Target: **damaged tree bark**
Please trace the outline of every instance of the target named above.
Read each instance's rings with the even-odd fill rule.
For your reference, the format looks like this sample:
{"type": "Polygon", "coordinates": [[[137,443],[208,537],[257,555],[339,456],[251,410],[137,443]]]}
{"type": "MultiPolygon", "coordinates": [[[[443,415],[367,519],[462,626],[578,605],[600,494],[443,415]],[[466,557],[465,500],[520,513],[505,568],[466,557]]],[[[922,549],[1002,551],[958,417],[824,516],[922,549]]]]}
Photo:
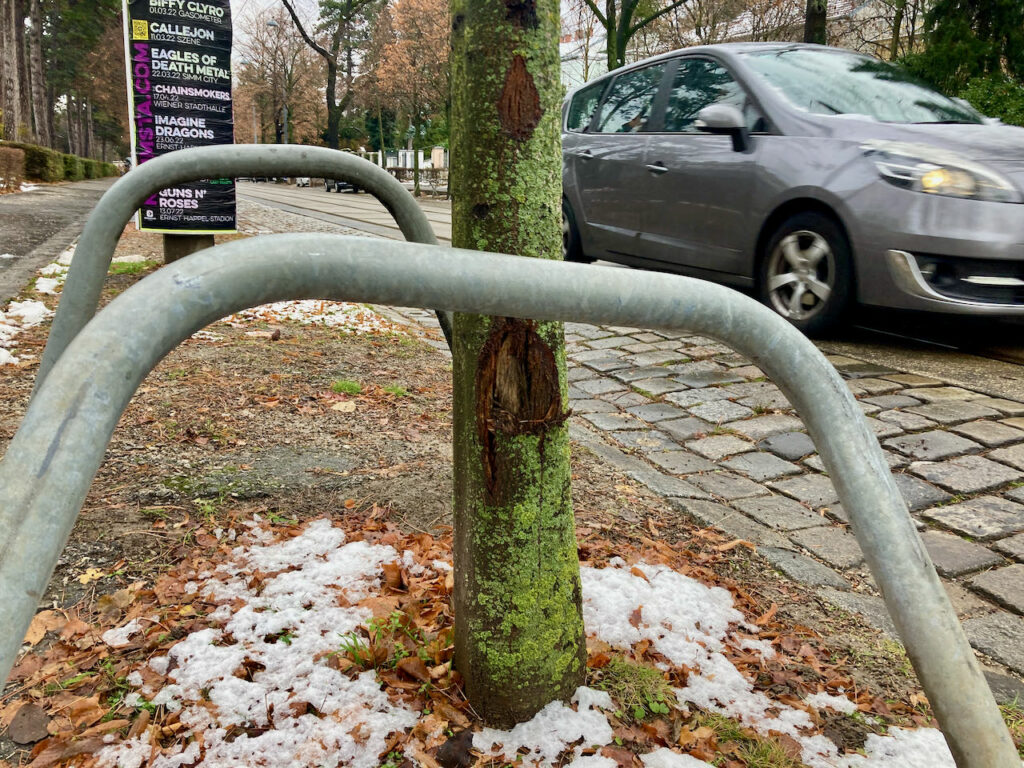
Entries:
{"type": "MultiPolygon", "coordinates": [[[[561,324],[459,314],[454,322],[454,463],[456,664],[473,707],[491,726],[506,727],[529,718],[553,699],[567,699],[584,680],[585,662],[579,572],[571,503],[564,344],[561,324]]],[[[560,64],[558,55],[559,9],[556,0],[452,0],[452,124],[453,246],[545,258],[561,258],[560,64]]]]}

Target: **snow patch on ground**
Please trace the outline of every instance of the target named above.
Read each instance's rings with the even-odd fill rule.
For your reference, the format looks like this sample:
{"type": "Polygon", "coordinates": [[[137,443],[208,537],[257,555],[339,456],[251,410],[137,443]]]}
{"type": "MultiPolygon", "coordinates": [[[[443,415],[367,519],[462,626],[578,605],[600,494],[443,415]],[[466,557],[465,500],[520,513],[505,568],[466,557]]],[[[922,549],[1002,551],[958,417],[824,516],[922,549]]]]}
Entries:
{"type": "MultiPolygon", "coordinates": [[[[581,568],[584,618],[587,632],[624,651],[643,638],[675,665],[685,664],[691,671],[685,688],[675,690],[680,706],[691,704],[735,719],[766,735],[773,731],[790,735],[802,745],[802,761],[812,768],[910,768],[918,765],[939,768],[955,765],[940,732],[931,728],[911,732],[914,736],[873,737],[865,757],[841,755],[836,745],[824,736],[813,734],[811,718],[802,710],[786,706],[757,691],[722,652],[727,646],[750,647],[734,634],[739,627],[752,629],[734,607],[730,592],[719,587],[708,587],[665,566],[639,563],[631,567],[620,560],[614,565],[601,569],[581,568]]],[[[838,709],[845,698],[828,696],[828,705],[838,709]]],[[[651,768],[668,768],[668,764],[659,763],[651,768]]]]}
{"type": "Polygon", "coordinates": [[[348,333],[360,334],[367,333],[384,333],[396,330],[396,326],[390,321],[361,304],[318,300],[298,300],[274,303],[242,311],[225,319],[227,323],[236,324],[257,321],[275,323],[291,321],[306,325],[318,325],[342,330],[348,333]]]}
{"type": "Polygon", "coordinates": [[[710,764],[687,755],[676,753],[666,748],[662,748],[648,754],[640,756],[645,768],[706,768],[710,764]]]}
{"type": "Polygon", "coordinates": [[[819,709],[828,708],[848,715],[857,711],[857,704],[844,696],[837,696],[821,692],[806,697],[804,702],[819,709]]]}
{"type": "MultiPolygon", "coordinates": [[[[14,339],[22,330],[40,324],[54,314],[42,302],[31,300],[20,302],[12,300],[5,311],[0,311],[0,366],[16,363],[32,357],[27,355],[17,356],[11,351],[16,345],[14,339]]],[[[73,245],[61,254],[56,261],[38,270],[40,277],[36,279],[34,289],[38,294],[55,295],[59,293],[65,280],[74,249],[73,245]]],[[[0,254],[0,259],[12,259],[17,258],[12,254],[0,254]]]]}
{"type": "MultiPolygon", "coordinates": [[[[280,542],[263,543],[260,537],[247,537],[247,544],[234,549],[235,562],[222,567],[204,584],[203,595],[226,608],[224,625],[194,632],[172,648],[166,658],[149,661],[151,667],[168,670],[171,683],[156,694],[151,703],[179,711],[190,737],[204,745],[201,765],[311,765],[375,768],[389,733],[413,727],[418,714],[389,700],[371,670],[351,679],[329,666],[324,655],[337,651],[342,637],[370,618],[368,609],[338,606],[340,596],[348,606],[380,588],[383,563],[395,561],[399,555],[392,547],[345,541],[345,534],[325,520],[311,522],[299,536],[280,542]],[[266,730],[256,736],[229,735],[232,725],[266,730]],[[320,714],[293,715],[291,705],[307,704],[320,714]],[[249,580],[255,571],[275,574],[257,584],[249,580]],[[234,676],[244,666],[249,675],[234,676]]],[[[134,768],[142,741],[134,738],[102,750],[103,768],[134,768]]],[[[200,758],[184,751],[181,758],[164,756],[152,764],[157,768],[171,768],[200,758]]]]}
{"type": "Polygon", "coordinates": [[[578,705],[575,710],[561,702],[551,702],[533,718],[507,731],[485,728],[473,736],[473,747],[514,762],[521,748],[529,751],[523,759],[526,764],[538,763],[552,766],[568,745],[582,739],[582,744],[574,750],[578,758],[583,748],[608,745],[614,736],[611,726],[601,710],[614,710],[615,706],[607,693],[580,686],[571,700],[578,705]]]}
{"type": "MultiPolygon", "coordinates": [[[[229,563],[201,576],[195,587],[207,601],[220,605],[211,616],[219,623],[188,635],[164,656],[148,659],[149,668],[167,676],[168,684],[156,692],[140,685],[142,676],[129,674],[132,702],[161,705],[178,712],[185,729],[183,742],[152,761],[154,768],[237,765],[348,766],[376,768],[390,733],[413,728],[420,714],[388,698],[371,670],[350,679],[326,664],[326,655],[337,650],[342,638],[370,618],[370,611],[355,604],[381,590],[382,565],[402,559],[392,547],[347,540],[344,531],[318,519],[293,538],[278,540],[255,523],[247,524],[229,563]],[[238,735],[238,726],[254,730],[256,735],[238,735]]],[[[888,736],[869,736],[863,755],[841,755],[833,742],[814,732],[808,713],[772,700],[755,690],[723,653],[731,647],[747,647],[751,629],[725,589],[706,586],[664,566],[618,562],[606,568],[581,568],[585,622],[588,634],[626,651],[644,639],[674,664],[686,664],[691,671],[686,688],[676,689],[681,707],[693,704],[728,715],[763,733],[774,731],[790,734],[802,745],[804,763],[812,768],[955,768],[941,733],[930,729],[910,731],[894,728],[888,736]]],[[[570,704],[551,702],[531,720],[506,731],[485,728],[474,734],[473,747],[491,756],[529,766],[552,766],[568,756],[574,768],[614,768],[615,761],[599,754],[582,756],[582,751],[610,744],[615,736],[607,715],[616,707],[607,693],[580,686],[570,704]]],[[[152,754],[146,733],[101,750],[99,768],[139,768],[152,754]]],[[[646,768],[705,768],[709,764],[665,748],[640,756],[646,768]]],[[[848,698],[820,693],[807,697],[806,704],[849,713],[857,708],[848,698]]],[[[103,636],[112,645],[139,630],[130,623],[103,636]]],[[[433,569],[444,573],[451,565],[436,560],[433,569]]]]}

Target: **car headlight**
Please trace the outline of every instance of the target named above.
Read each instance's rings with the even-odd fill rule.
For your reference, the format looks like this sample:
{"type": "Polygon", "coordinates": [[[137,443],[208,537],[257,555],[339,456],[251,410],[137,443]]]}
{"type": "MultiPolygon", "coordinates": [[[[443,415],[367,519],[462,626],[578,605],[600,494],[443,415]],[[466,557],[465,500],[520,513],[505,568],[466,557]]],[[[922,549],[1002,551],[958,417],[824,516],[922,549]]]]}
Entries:
{"type": "Polygon", "coordinates": [[[866,157],[871,160],[884,180],[896,186],[917,192],[977,200],[1019,203],[1024,202],[1020,191],[1007,179],[997,172],[948,150],[928,145],[886,141],[872,141],[861,145],[866,157]]]}

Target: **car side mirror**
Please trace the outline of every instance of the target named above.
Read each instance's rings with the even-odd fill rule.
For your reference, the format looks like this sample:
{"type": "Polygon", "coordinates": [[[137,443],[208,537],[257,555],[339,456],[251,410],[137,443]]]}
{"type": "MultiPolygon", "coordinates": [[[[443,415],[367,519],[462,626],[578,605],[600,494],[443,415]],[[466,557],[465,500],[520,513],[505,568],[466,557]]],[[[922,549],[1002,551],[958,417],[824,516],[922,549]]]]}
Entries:
{"type": "Polygon", "coordinates": [[[740,110],[733,105],[723,104],[712,104],[700,110],[697,114],[694,126],[701,131],[714,134],[726,134],[732,137],[733,150],[739,152],[746,152],[750,146],[750,137],[745,118],[740,110]]]}

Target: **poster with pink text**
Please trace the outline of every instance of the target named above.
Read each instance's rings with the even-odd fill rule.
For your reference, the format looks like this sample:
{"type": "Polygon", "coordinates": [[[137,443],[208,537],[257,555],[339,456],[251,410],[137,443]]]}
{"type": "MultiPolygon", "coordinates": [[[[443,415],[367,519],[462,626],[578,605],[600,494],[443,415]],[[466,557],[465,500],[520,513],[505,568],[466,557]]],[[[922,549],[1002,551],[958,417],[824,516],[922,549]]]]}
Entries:
{"type": "MultiPolygon", "coordinates": [[[[124,0],[125,36],[133,167],[177,149],[233,143],[230,60],[232,38],[230,0],[124,0]]],[[[213,178],[166,188],[147,199],[138,213],[137,224],[141,230],[182,234],[220,233],[235,231],[235,191],[233,179],[213,178]]]]}

